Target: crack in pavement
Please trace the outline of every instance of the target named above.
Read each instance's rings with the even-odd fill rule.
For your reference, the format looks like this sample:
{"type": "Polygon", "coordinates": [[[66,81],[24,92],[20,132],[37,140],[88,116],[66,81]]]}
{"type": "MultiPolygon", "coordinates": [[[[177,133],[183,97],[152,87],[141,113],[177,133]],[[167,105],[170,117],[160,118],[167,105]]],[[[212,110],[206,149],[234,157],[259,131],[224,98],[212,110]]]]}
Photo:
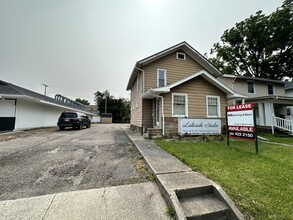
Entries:
{"type": "Polygon", "coordinates": [[[45,220],[44,219],[50,208],[57,194],[55,194],[52,199],[45,213],[44,214],[44,215],[41,220],[45,220]]]}

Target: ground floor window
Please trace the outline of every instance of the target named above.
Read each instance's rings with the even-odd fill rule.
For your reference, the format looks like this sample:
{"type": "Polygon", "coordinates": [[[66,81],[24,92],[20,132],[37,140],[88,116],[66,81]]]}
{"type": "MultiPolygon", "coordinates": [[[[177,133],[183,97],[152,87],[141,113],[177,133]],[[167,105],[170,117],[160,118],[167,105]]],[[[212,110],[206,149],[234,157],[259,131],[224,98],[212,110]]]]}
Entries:
{"type": "Polygon", "coordinates": [[[220,117],[220,97],[216,96],[208,96],[206,97],[207,109],[207,117],[220,117]]]}
{"type": "Polygon", "coordinates": [[[187,94],[173,93],[172,96],[172,116],[175,117],[188,117],[188,113],[187,109],[188,103],[188,98],[187,94]]]}

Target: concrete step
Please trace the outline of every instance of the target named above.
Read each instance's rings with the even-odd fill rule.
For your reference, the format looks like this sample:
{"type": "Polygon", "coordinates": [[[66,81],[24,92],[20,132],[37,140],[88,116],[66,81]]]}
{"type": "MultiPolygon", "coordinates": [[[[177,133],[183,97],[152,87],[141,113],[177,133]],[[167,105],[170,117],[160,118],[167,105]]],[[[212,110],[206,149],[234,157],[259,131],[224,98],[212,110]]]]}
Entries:
{"type": "Polygon", "coordinates": [[[208,194],[206,195],[202,195],[194,197],[188,197],[179,199],[179,201],[183,209],[185,215],[188,220],[228,220],[229,218],[229,207],[218,199],[212,194],[208,194]]]}
{"type": "Polygon", "coordinates": [[[180,204],[181,204],[184,213],[187,219],[204,220],[222,220],[229,219],[230,210],[228,206],[216,197],[215,193],[216,191],[212,185],[203,185],[203,186],[191,188],[176,190],[176,194],[180,204]]]}

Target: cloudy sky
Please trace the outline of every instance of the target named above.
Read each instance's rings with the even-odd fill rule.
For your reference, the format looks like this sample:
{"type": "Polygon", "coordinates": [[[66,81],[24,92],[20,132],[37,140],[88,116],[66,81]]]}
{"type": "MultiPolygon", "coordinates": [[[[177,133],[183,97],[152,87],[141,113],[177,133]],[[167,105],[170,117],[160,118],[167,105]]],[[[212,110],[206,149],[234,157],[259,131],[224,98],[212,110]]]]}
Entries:
{"type": "Polygon", "coordinates": [[[52,97],[56,94],[61,94],[72,99],[79,98],[86,99],[94,104],[94,92],[107,90],[117,98],[121,97],[128,98],[130,94],[126,90],[128,80],[135,62],[148,56],[181,42],[186,41],[201,53],[208,53],[214,43],[218,42],[224,31],[234,26],[238,22],[261,10],[267,15],[283,4],[281,0],[146,0],[0,0],[0,79],[40,93],[44,93],[44,84],[48,84],[47,95],[52,97]]]}

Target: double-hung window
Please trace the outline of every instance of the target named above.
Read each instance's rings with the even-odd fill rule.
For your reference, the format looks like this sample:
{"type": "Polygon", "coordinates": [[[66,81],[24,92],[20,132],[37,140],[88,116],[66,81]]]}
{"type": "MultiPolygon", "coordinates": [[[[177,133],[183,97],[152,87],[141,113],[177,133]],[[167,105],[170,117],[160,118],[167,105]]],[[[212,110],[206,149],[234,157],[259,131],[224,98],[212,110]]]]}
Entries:
{"type": "Polygon", "coordinates": [[[188,98],[187,94],[174,93],[173,95],[172,93],[172,116],[175,117],[188,117],[188,98]]]}
{"type": "Polygon", "coordinates": [[[220,117],[220,97],[218,96],[208,96],[206,97],[207,109],[207,117],[220,117]]]}
{"type": "Polygon", "coordinates": [[[250,81],[247,82],[248,93],[255,93],[254,86],[254,82],[250,81]]]}
{"type": "Polygon", "coordinates": [[[166,86],[167,82],[166,81],[166,77],[167,73],[165,72],[168,72],[164,69],[157,69],[157,87],[162,87],[166,86]]]}
{"type": "Polygon", "coordinates": [[[268,84],[268,94],[270,95],[274,94],[274,91],[273,84],[268,84]]]}

